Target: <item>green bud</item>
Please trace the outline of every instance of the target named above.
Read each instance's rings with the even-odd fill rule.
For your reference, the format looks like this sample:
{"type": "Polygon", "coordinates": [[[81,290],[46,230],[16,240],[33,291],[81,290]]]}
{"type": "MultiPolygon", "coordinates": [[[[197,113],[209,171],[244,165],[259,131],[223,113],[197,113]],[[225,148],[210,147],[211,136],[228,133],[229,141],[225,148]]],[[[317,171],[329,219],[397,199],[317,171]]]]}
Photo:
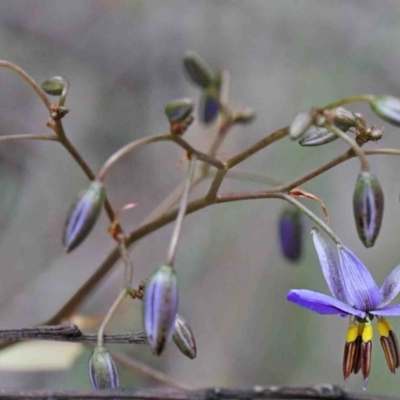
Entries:
{"type": "Polygon", "coordinates": [[[358,234],[361,240],[366,247],[372,247],[374,244],[380,230],[383,215],[384,205],[384,195],[378,179],[371,172],[361,171],[357,180],[353,197],[353,208],[356,226],[358,234]]]}
{"type": "Polygon", "coordinates": [[[377,96],[369,103],[372,109],[379,117],[393,125],[400,128],[400,100],[397,98],[389,96],[377,96]]]}
{"type": "Polygon", "coordinates": [[[193,111],[194,104],[192,100],[188,98],[183,98],[168,102],[165,107],[165,113],[170,123],[181,123],[185,121],[189,117],[193,111]]]}
{"type": "Polygon", "coordinates": [[[175,321],[175,329],[173,335],[173,340],[180,351],[190,359],[194,359],[197,355],[197,351],[195,339],[192,331],[188,323],[183,317],[178,314],[175,321]]]}
{"type": "Polygon", "coordinates": [[[63,237],[63,243],[68,253],[82,242],[91,231],[98,219],[105,199],[105,191],[103,183],[98,181],[92,181],[87,190],[83,191],[70,209],[66,220],[63,237]]]}
{"type": "Polygon", "coordinates": [[[93,350],[89,362],[89,377],[91,382],[92,388],[96,390],[105,389],[117,389],[119,386],[119,382],[118,373],[114,362],[110,354],[107,349],[103,346],[96,346],[93,350]]]}
{"type": "Polygon", "coordinates": [[[206,63],[194,52],[189,51],[185,53],[183,60],[184,69],[189,80],[196,85],[203,89],[206,89],[212,86],[215,82],[216,78],[212,71],[206,63]]]}
{"type": "Polygon", "coordinates": [[[334,118],[334,125],[344,132],[347,132],[350,128],[358,126],[357,125],[357,119],[354,113],[342,107],[340,107],[333,110],[334,118]]]}
{"type": "Polygon", "coordinates": [[[289,128],[289,136],[294,140],[300,138],[307,130],[311,125],[313,120],[312,113],[309,111],[305,112],[301,112],[296,115],[293,120],[289,128]]]}
{"type": "Polygon", "coordinates": [[[163,265],[156,270],[149,280],[146,285],[143,303],[143,317],[144,329],[146,333],[149,344],[155,354],[159,356],[173,335],[178,307],[178,292],[176,275],[174,268],[168,265],[163,265]]]}
{"type": "Polygon", "coordinates": [[[48,94],[54,96],[59,96],[61,95],[67,80],[66,78],[59,76],[55,76],[53,77],[48,79],[44,81],[41,85],[42,89],[48,94]]]}

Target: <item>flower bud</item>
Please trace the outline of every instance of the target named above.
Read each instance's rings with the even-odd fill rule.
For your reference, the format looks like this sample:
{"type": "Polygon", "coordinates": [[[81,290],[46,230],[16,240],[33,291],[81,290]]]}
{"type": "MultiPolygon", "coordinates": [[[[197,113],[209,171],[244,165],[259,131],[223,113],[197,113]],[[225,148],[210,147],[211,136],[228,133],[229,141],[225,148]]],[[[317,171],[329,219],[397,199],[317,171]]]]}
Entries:
{"type": "Polygon", "coordinates": [[[301,112],[296,115],[293,120],[289,128],[289,136],[294,140],[299,138],[305,133],[312,123],[313,119],[312,113],[309,111],[305,112],[301,112]]]}
{"type": "Polygon", "coordinates": [[[220,108],[217,100],[207,94],[203,93],[200,98],[199,111],[199,119],[203,124],[208,125],[215,121],[219,113],[220,108]]]}
{"type": "Polygon", "coordinates": [[[370,103],[372,109],[379,117],[393,125],[400,128],[400,100],[397,98],[389,96],[375,96],[370,103]]]}
{"type": "Polygon", "coordinates": [[[143,303],[143,315],[144,329],[146,333],[149,344],[154,354],[160,355],[166,345],[170,340],[173,334],[178,307],[178,294],[177,281],[175,271],[171,266],[165,265],[161,265],[151,277],[146,285],[143,303]]]}
{"type": "Polygon", "coordinates": [[[181,315],[177,314],[175,322],[175,329],[173,335],[173,340],[181,352],[185,355],[191,359],[195,358],[197,354],[196,344],[194,336],[192,331],[189,325],[185,319],[181,315]]]}
{"type": "Polygon", "coordinates": [[[55,76],[53,77],[48,79],[44,81],[41,85],[42,89],[48,94],[54,96],[59,96],[61,95],[64,88],[65,83],[67,82],[66,78],[59,76],[55,76]]]}
{"type": "Polygon", "coordinates": [[[87,190],[83,191],[75,203],[71,207],[66,220],[63,237],[63,243],[68,253],[80,244],[87,236],[95,224],[100,214],[105,198],[105,190],[102,182],[96,181],[92,181],[87,190]]]}
{"type": "Polygon", "coordinates": [[[191,82],[203,89],[209,88],[215,82],[215,77],[213,73],[207,64],[196,54],[194,52],[188,51],[184,56],[183,60],[184,68],[188,78],[191,82]]]}
{"type": "Polygon", "coordinates": [[[384,203],[384,198],[382,190],[378,180],[372,173],[363,171],[359,175],[357,180],[353,197],[353,208],[356,226],[358,234],[361,240],[366,247],[372,247],[378,235],[381,225],[383,215],[384,203]]]}
{"type": "Polygon", "coordinates": [[[107,349],[103,346],[96,346],[93,350],[89,362],[89,377],[91,382],[92,388],[96,390],[105,389],[117,389],[119,386],[119,382],[118,373],[114,362],[110,354],[107,349]]]}
{"type": "Polygon", "coordinates": [[[334,125],[340,129],[344,132],[347,132],[350,128],[358,126],[357,125],[357,119],[354,113],[353,113],[342,107],[340,107],[333,110],[334,118],[334,125]]]}
{"type": "Polygon", "coordinates": [[[289,207],[291,208],[285,208],[281,214],[279,222],[279,233],[281,249],[282,253],[287,260],[294,262],[298,261],[301,256],[302,251],[303,233],[303,228],[302,213],[296,208],[289,207]]]}
{"type": "Polygon", "coordinates": [[[193,101],[188,98],[183,98],[168,102],[165,107],[165,113],[170,123],[181,123],[185,121],[191,114],[193,110],[193,101]]]}
{"type": "Polygon", "coordinates": [[[253,122],[256,117],[256,114],[254,110],[248,107],[245,108],[235,115],[234,121],[237,123],[244,124],[248,124],[253,122]]]}
{"type": "Polygon", "coordinates": [[[300,145],[305,147],[318,146],[329,143],[337,139],[339,137],[333,133],[325,128],[310,126],[301,138],[299,142],[300,145]]]}

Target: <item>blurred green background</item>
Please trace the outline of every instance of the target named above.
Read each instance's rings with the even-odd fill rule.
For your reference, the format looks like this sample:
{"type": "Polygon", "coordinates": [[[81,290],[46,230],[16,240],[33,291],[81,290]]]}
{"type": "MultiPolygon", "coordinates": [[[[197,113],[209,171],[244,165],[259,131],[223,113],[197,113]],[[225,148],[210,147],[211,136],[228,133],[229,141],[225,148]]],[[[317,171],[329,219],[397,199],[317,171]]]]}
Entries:
{"type": "MultiPolygon", "coordinates": [[[[163,111],[166,101],[187,95],[197,100],[198,92],[184,79],[181,57],[189,49],[198,53],[215,69],[226,66],[232,73],[231,105],[252,107],[259,113],[256,122],[248,127],[235,127],[221,150],[221,157],[229,157],[291,121],[295,112],[351,95],[366,93],[400,95],[399,65],[400,5],[399,1],[349,0],[345,1],[233,0],[204,1],[174,0],[152,1],[96,0],[74,1],[52,0],[0,0],[0,57],[22,66],[39,82],[53,75],[67,76],[72,84],[66,104],[71,113],[64,119],[67,134],[95,170],[124,143],[147,135],[164,133],[168,127],[163,111]]],[[[277,236],[277,219],[283,205],[278,199],[227,204],[211,207],[186,218],[176,262],[180,284],[180,312],[191,324],[199,346],[196,360],[185,359],[172,344],[158,360],[146,346],[109,346],[168,374],[192,387],[286,384],[301,385],[328,382],[342,384],[341,365],[347,319],[318,316],[285,301],[287,290],[300,287],[328,292],[308,234],[303,261],[296,267],[282,259],[277,236]]],[[[56,143],[23,142],[0,145],[0,229],[0,328],[29,327],[51,316],[101,263],[113,245],[107,234],[105,216],[82,246],[67,256],[62,249],[61,236],[66,210],[87,180],[68,154],[56,143]]],[[[351,160],[302,186],[324,200],[330,212],[332,228],[372,271],[379,284],[400,260],[399,159],[376,156],[370,158],[373,171],[381,181],[386,199],[383,227],[374,248],[366,250],[357,237],[352,214],[352,192],[359,169],[358,160],[351,160]]],[[[109,176],[106,183],[111,202],[116,207],[133,200],[141,205],[123,217],[126,230],[133,230],[184,176],[185,167],[176,168],[184,152],[170,144],[155,144],[126,157],[109,176]]],[[[0,388],[90,388],[87,373],[88,349],[69,345],[53,346],[48,343],[32,352],[19,346],[0,355],[0,388]]],[[[46,133],[46,111],[27,84],[9,70],[0,70],[0,110],[1,134],[46,133]]],[[[325,162],[346,149],[346,145],[338,141],[319,149],[303,148],[287,139],[248,159],[242,166],[288,181],[325,162]]],[[[130,254],[135,266],[136,284],[164,261],[172,227],[168,226],[142,240],[130,254]]],[[[120,264],[80,310],[84,315],[103,315],[120,290],[123,269],[120,264]]],[[[397,394],[400,383],[388,370],[379,342],[375,337],[369,393],[397,394]]],[[[141,305],[128,301],[113,320],[107,332],[141,331],[141,305]]],[[[206,149],[216,130],[194,124],[185,137],[199,148],[206,149]]],[[[159,384],[140,374],[120,367],[122,387],[152,387],[159,384]]],[[[398,129],[387,126],[380,144],[367,144],[368,148],[400,146],[398,129]]],[[[263,188],[255,184],[225,181],[222,191],[263,188]]],[[[370,124],[383,125],[364,105],[352,108],[365,114],[370,124]]],[[[356,376],[343,385],[350,390],[362,390],[361,377],[356,376]]],[[[307,201],[307,205],[321,216],[320,207],[307,201]]],[[[192,196],[203,194],[207,186],[199,187],[192,196]]],[[[400,322],[392,322],[400,334],[400,322]]]]}

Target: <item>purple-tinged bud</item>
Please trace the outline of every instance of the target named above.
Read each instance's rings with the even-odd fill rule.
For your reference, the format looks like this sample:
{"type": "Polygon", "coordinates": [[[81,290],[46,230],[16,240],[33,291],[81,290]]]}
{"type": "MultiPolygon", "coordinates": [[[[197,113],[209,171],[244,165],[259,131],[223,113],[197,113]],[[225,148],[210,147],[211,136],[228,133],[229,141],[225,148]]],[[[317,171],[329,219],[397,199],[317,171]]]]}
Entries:
{"type": "Polygon", "coordinates": [[[119,381],[117,369],[111,355],[108,351],[104,346],[96,346],[93,350],[89,362],[89,377],[91,382],[92,388],[96,390],[105,389],[117,389],[119,386],[119,381]]]}
{"type": "Polygon", "coordinates": [[[177,280],[175,270],[170,266],[166,265],[162,265],[150,278],[146,285],[143,303],[143,317],[144,329],[146,333],[149,344],[154,354],[159,356],[173,335],[178,308],[178,295],[177,280]]]}
{"type": "Polygon", "coordinates": [[[309,147],[314,146],[318,146],[329,143],[339,138],[333,133],[325,128],[319,127],[311,126],[300,139],[299,144],[302,146],[309,147]]]}
{"type": "Polygon", "coordinates": [[[97,221],[101,211],[105,198],[105,192],[104,185],[98,181],[92,181],[87,190],[83,191],[75,203],[71,207],[66,220],[63,237],[63,243],[68,253],[69,252],[79,245],[87,236],[97,221]]]}
{"type": "Polygon", "coordinates": [[[289,128],[289,136],[294,140],[300,138],[307,130],[311,125],[313,121],[313,116],[311,112],[309,111],[305,111],[307,112],[301,112],[296,115],[293,120],[289,128]]]}
{"type": "Polygon", "coordinates": [[[203,89],[206,89],[213,85],[215,81],[215,76],[212,71],[202,58],[193,52],[189,51],[185,53],[183,60],[184,69],[189,80],[196,85],[203,89]]]}
{"type": "Polygon", "coordinates": [[[400,128],[400,99],[394,97],[388,96],[376,96],[371,100],[370,105],[372,109],[379,117],[393,125],[400,128]]]}
{"type": "Polygon", "coordinates": [[[359,175],[357,180],[353,197],[353,208],[356,226],[358,234],[361,240],[366,247],[372,247],[374,244],[379,232],[382,221],[384,206],[384,197],[382,189],[378,180],[372,173],[363,171],[359,175]]]}
{"type": "Polygon", "coordinates": [[[281,214],[279,222],[279,233],[281,249],[282,253],[287,260],[294,262],[298,261],[301,256],[302,251],[303,233],[303,225],[302,216],[301,212],[297,209],[293,208],[286,208],[281,214]]]}
{"type": "Polygon", "coordinates": [[[185,121],[189,117],[193,111],[193,101],[188,98],[183,98],[168,102],[165,107],[165,113],[170,123],[181,123],[185,121]]]}
{"type": "Polygon", "coordinates": [[[188,323],[183,317],[178,314],[175,321],[175,329],[173,335],[173,340],[181,352],[185,355],[191,359],[195,358],[197,354],[196,342],[192,331],[188,323]]]}
{"type": "Polygon", "coordinates": [[[203,93],[200,98],[199,111],[199,119],[203,124],[208,125],[214,122],[218,116],[220,109],[219,105],[217,100],[207,94],[203,93]]]}

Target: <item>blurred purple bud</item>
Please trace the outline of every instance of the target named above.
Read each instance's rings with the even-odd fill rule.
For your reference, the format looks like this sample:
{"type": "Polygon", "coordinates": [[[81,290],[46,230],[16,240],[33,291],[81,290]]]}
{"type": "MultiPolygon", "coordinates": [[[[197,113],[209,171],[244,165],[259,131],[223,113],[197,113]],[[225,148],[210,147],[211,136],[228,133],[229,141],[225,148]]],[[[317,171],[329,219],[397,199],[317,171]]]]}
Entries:
{"type": "Polygon", "coordinates": [[[361,171],[357,180],[353,197],[353,208],[356,226],[358,234],[361,240],[366,247],[372,247],[374,244],[380,230],[383,215],[384,205],[384,197],[382,189],[378,180],[372,173],[361,171]]]}
{"type": "Polygon", "coordinates": [[[218,116],[220,108],[217,100],[207,94],[203,93],[200,98],[199,111],[199,119],[203,124],[208,125],[214,122],[218,116]]]}
{"type": "Polygon", "coordinates": [[[150,346],[154,354],[159,356],[173,335],[178,308],[178,294],[177,281],[175,271],[171,266],[166,265],[162,265],[150,278],[146,285],[143,303],[143,317],[144,327],[148,340],[150,346]]]}
{"type": "Polygon", "coordinates": [[[298,209],[294,208],[285,208],[281,214],[279,222],[279,235],[282,254],[284,255],[284,257],[290,261],[295,262],[299,260],[301,256],[302,251],[303,233],[303,222],[302,213],[298,209]]]}
{"type": "Polygon", "coordinates": [[[105,192],[104,185],[98,181],[92,181],[89,186],[88,189],[81,193],[77,200],[71,207],[66,220],[63,237],[63,243],[68,253],[82,242],[91,231],[99,217],[105,198],[105,192]]]}

